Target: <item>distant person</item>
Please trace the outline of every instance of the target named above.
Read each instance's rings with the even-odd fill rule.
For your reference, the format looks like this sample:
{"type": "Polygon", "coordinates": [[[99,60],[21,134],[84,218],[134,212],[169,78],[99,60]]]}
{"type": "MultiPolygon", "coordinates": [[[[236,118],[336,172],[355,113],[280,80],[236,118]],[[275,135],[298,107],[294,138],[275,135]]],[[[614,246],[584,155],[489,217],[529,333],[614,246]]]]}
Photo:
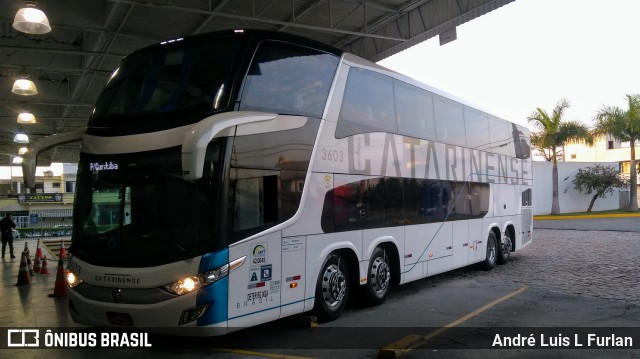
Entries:
{"type": "Polygon", "coordinates": [[[0,229],[2,245],[2,259],[5,255],[5,251],[7,243],[9,244],[10,256],[12,259],[16,257],[13,252],[13,229],[16,228],[16,224],[12,219],[12,213],[7,213],[5,217],[0,222],[0,229]]]}

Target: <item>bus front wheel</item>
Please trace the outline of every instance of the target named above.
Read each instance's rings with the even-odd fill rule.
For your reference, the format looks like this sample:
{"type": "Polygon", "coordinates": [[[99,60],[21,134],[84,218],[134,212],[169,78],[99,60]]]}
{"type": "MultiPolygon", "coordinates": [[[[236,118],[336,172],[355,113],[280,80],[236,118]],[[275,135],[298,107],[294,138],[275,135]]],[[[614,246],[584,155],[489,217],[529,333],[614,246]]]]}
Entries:
{"type": "Polygon", "coordinates": [[[364,303],[365,306],[376,306],[382,304],[385,300],[390,287],[391,279],[391,267],[388,256],[383,248],[377,247],[373,252],[369,264],[368,273],[368,277],[366,285],[362,286],[364,303]]]}
{"type": "Polygon", "coordinates": [[[314,307],[314,311],[319,322],[327,322],[337,319],[344,311],[347,301],[349,293],[349,278],[346,260],[338,254],[332,253],[326,260],[319,275],[317,283],[314,307]]]}
{"type": "Polygon", "coordinates": [[[486,257],[484,263],[484,269],[488,271],[493,269],[495,267],[497,260],[497,240],[494,232],[491,231],[488,237],[486,251],[486,257]]]}

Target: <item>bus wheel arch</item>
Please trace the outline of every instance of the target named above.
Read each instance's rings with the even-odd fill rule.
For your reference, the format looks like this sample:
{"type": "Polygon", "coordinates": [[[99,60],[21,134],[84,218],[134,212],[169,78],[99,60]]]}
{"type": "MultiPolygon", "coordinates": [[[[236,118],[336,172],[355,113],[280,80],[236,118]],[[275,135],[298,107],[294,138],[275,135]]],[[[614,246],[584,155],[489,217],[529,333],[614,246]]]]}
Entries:
{"type": "Polygon", "coordinates": [[[357,283],[358,263],[355,253],[348,249],[342,249],[331,252],[325,259],[318,275],[315,291],[315,298],[313,311],[319,322],[327,322],[335,320],[343,313],[355,283],[357,283]]]}
{"type": "Polygon", "coordinates": [[[515,249],[515,231],[514,227],[510,223],[505,230],[502,236],[499,236],[497,256],[497,263],[502,265],[507,263],[510,257],[510,253],[515,249]]]}
{"type": "Polygon", "coordinates": [[[400,267],[399,256],[397,248],[393,243],[388,242],[378,245],[372,252],[367,271],[367,281],[364,285],[360,286],[362,304],[366,307],[376,306],[382,304],[385,300],[392,286],[400,284],[400,267]]]}

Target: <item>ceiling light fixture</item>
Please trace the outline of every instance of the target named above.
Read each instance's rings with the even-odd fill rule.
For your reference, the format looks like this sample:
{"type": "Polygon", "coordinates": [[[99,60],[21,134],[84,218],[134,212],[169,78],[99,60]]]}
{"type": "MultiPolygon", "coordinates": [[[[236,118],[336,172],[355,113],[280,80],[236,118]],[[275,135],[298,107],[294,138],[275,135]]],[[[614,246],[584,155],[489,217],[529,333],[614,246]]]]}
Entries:
{"type": "Polygon", "coordinates": [[[11,92],[18,95],[28,96],[35,95],[38,93],[37,89],[34,82],[27,78],[23,77],[16,80],[13,85],[11,92]]]}
{"type": "Polygon", "coordinates": [[[31,113],[27,112],[23,112],[19,114],[17,119],[17,123],[24,124],[32,124],[36,123],[36,119],[34,115],[31,113]]]}
{"type": "Polygon", "coordinates": [[[27,153],[28,152],[28,148],[26,147],[21,147],[20,149],[19,147],[18,153],[19,155],[23,155],[27,153]]]}
{"type": "Polygon", "coordinates": [[[19,133],[16,133],[13,140],[17,143],[25,144],[29,143],[29,138],[27,134],[21,132],[17,132],[19,133]]]}
{"type": "Polygon", "coordinates": [[[19,156],[14,156],[12,162],[14,164],[21,164],[23,162],[23,158],[19,156]]]}
{"type": "Polygon", "coordinates": [[[26,1],[25,3],[26,7],[22,8],[16,13],[13,24],[13,28],[18,31],[29,34],[45,34],[51,31],[51,27],[45,13],[41,10],[37,9],[34,1],[26,1]]]}

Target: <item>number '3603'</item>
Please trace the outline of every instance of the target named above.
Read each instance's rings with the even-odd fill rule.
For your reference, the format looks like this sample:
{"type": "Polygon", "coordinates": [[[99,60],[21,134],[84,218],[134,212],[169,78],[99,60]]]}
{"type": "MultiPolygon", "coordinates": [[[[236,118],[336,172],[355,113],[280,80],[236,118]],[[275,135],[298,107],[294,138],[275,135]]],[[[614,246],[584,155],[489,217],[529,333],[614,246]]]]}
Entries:
{"type": "Polygon", "coordinates": [[[329,161],[339,162],[343,162],[344,158],[343,151],[338,150],[334,150],[323,148],[322,151],[322,160],[329,161]]]}

